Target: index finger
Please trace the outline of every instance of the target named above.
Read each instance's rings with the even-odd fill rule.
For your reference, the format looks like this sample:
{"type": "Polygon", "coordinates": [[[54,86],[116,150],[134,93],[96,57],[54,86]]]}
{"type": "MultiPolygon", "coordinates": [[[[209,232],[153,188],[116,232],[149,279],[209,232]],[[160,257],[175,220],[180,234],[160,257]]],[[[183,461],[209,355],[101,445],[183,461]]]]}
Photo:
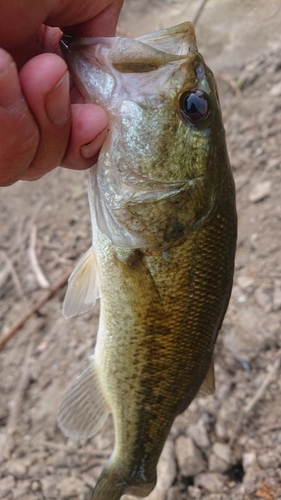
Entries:
{"type": "Polygon", "coordinates": [[[95,16],[88,20],[74,26],[65,26],[61,28],[63,32],[70,35],[81,36],[95,37],[104,36],[114,36],[119,16],[124,0],[114,0],[112,3],[99,12],[95,16]]]}

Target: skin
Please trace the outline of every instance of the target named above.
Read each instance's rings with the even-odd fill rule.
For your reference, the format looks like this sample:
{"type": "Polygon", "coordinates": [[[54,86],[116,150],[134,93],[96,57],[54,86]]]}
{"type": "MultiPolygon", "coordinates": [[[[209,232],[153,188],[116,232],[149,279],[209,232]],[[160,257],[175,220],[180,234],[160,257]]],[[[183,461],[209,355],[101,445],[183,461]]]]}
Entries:
{"type": "Polygon", "coordinates": [[[93,104],[85,104],[81,96],[75,87],[70,90],[70,82],[66,64],[60,56],[58,41],[61,35],[61,29],[64,33],[85,36],[114,36],[117,22],[123,0],[106,0],[77,2],[73,0],[12,0],[4,0],[1,4],[0,31],[0,186],[7,186],[21,179],[34,181],[59,165],[70,168],[83,169],[90,167],[96,160],[97,154],[107,134],[107,115],[103,109],[93,104]]]}
{"type": "MultiPolygon", "coordinates": [[[[119,87],[103,76],[119,56],[116,39],[112,41],[112,49],[98,50],[99,73],[93,73],[95,48],[74,42],[69,52],[68,62],[74,77],[84,85],[85,95],[107,105],[112,118],[111,131],[99,157],[97,168],[92,177],[89,193],[93,228],[93,248],[97,264],[101,300],[100,323],[92,369],[97,375],[93,380],[89,399],[97,400],[102,392],[106,403],[111,409],[115,430],[114,450],[98,481],[90,500],[119,500],[124,493],[144,497],[155,487],[157,462],[174,418],[189,405],[201,387],[212,389],[212,356],[215,343],[229,300],[232,284],[236,238],[235,189],[227,154],[225,138],[214,77],[195,48],[194,37],[190,34],[192,51],[186,50],[185,55],[167,64],[167,55],[163,55],[163,69],[159,63],[162,54],[143,47],[138,49],[131,40],[125,51],[120,48],[122,64],[114,74],[119,87]],[[209,111],[195,126],[184,118],[185,107],[181,104],[183,94],[196,88],[206,92],[209,111]],[[119,242],[125,231],[141,238],[142,244],[126,245],[126,240],[119,242]],[[113,220],[122,229],[115,240],[113,220]],[[177,191],[173,190],[177,183],[183,186],[177,191]],[[132,61],[137,72],[130,72],[132,61]],[[104,73],[100,70],[103,56],[104,73]]],[[[77,410],[85,394],[80,382],[69,400],[69,412],[64,405],[64,412],[70,431],[81,431],[77,410]]],[[[178,27],[184,39],[193,28],[187,23],[178,27]]],[[[157,34],[152,34],[151,45],[157,41],[157,34]]],[[[177,44],[172,27],[171,42],[177,44]]],[[[159,36],[163,48],[163,31],[159,36]]]]}

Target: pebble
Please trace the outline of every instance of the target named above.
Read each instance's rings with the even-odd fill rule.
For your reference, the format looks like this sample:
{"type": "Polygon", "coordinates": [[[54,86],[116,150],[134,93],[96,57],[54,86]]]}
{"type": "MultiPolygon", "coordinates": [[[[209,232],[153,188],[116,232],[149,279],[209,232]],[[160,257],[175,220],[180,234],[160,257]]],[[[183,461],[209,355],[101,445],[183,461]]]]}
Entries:
{"type": "Polygon", "coordinates": [[[235,397],[228,397],[223,403],[217,414],[217,420],[215,424],[215,431],[218,438],[223,440],[232,437],[233,427],[237,420],[240,411],[236,401],[235,397]]]}
{"type": "Polygon", "coordinates": [[[281,280],[276,279],[274,283],[274,287],[273,302],[273,310],[276,311],[280,310],[281,308],[281,280]]]}
{"type": "Polygon", "coordinates": [[[276,97],[281,96],[281,82],[278,82],[278,83],[272,86],[269,92],[269,93],[271,96],[276,97]]]}
{"type": "Polygon", "coordinates": [[[200,500],[201,498],[201,492],[200,488],[193,486],[188,486],[187,491],[189,497],[196,500],[200,500]]]}
{"type": "Polygon", "coordinates": [[[256,454],[253,450],[252,452],[247,452],[243,453],[242,460],[243,469],[246,470],[250,467],[253,467],[257,465],[257,461],[256,454]]]}
{"type": "Polygon", "coordinates": [[[226,497],[224,497],[220,494],[213,494],[215,493],[211,494],[205,495],[201,497],[201,500],[221,500],[226,497]]]}
{"type": "MultiPolygon", "coordinates": [[[[181,496],[181,492],[179,486],[175,485],[176,486],[172,486],[169,490],[166,497],[166,500],[174,500],[182,498],[181,496]]],[[[135,497],[134,500],[136,500],[135,497]]]]}
{"type": "Polygon", "coordinates": [[[196,446],[190,437],[179,436],[175,443],[175,450],[181,475],[185,477],[195,476],[206,469],[205,462],[202,455],[200,451],[196,446]]]}
{"type": "Polygon", "coordinates": [[[32,481],[30,488],[31,490],[35,492],[40,491],[41,487],[39,482],[37,481],[32,481]]]}
{"type": "Polygon", "coordinates": [[[258,463],[261,468],[264,469],[272,468],[277,469],[280,463],[278,456],[274,451],[269,451],[269,452],[257,455],[257,459],[258,463]]]}
{"type": "Polygon", "coordinates": [[[243,290],[250,290],[254,283],[254,279],[250,277],[246,276],[238,276],[237,279],[237,283],[239,287],[243,290]]]}
{"type": "Polygon", "coordinates": [[[23,481],[18,481],[16,486],[13,490],[13,499],[18,499],[22,500],[23,496],[24,495],[29,492],[30,485],[30,481],[29,480],[25,480],[23,481]]]}
{"type": "Polygon", "coordinates": [[[83,482],[79,479],[75,477],[65,477],[58,483],[57,487],[59,494],[59,498],[62,499],[69,500],[70,497],[79,498],[80,498],[82,493],[86,491],[86,488],[83,482]]]}
{"type": "Polygon", "coordinates": [[[256,467],[251,466],[247,468],[245,474],[243,478],[243,485],[245,489],[245,492],[250,493],[251,493],[256,490],[256,486],[263,477],[261,473],[262,471],[256,467]]]}
{"type": "Polygon", "coordinates": [[[30,462],[27,458],[27,460],[23,459],[15,459],[7,462],[6,467],[7,472],[12,475],[16,478],[20,479],[26,476],[28,468],[30,464],[30,462]]]}
{"type": "Polygon", "coordinates": [[[221,474],[213,472],[208,472],[206,473],[202,473],[196,476],[194,480],[194,485],[198,487],[204,488],[207,492],[214,493],[221,493],[225,483],[226,478],[221,474]]]}
{"type": "Polygon", "coordinates": [[[43,496],[47,498],[56,498],[57,496],[57,486],[59,479],[55,476],[50,476],[46,475],[45,477],[41,479],[41,483],[42,491],[43,496]]]}
{"type": "Polygon", "coordinates": [[[75,467],[79,462],[79,457],[77,457],[74,453],[73,455],[69,455],[63,451],[58,451],[53,455],[48,458],[45,465],[52,466],[56,469],[59,468],[65,468],[63,467],[70,468],[75,467]]]}
{"type": "Polygon", "coordinates": [[[269,195],[271,191],[271,183],[270,181],[266,181],[264,182],[258,183],[254,186],[250,192],[249,197],[249,201],[253,203],[255,203],[262,200],[268,196],[270,196],[269,195]]]}
{"type": "Polygon", "coordinates": [[[8,416],[8,409],[3,406],[1,407],[0,408],[0,420],[6,420],[8,416]]]}
{"type": "Polygon", "coordinates": [[[231,462],[231,449],[227,444],[218,442],[215,442],[213,445],[212,450],[215,455],[219,458],[224,461],[229,465],[231,462]]]}
{"type": "Polygon", "coordinates": [[[190,437],[191,437],[198,447],[204,450],[208,449],[210,446],[210,442],[206,428],[205,424],[202,418],[200,418],[196,424],[192,425],[189,426],[188,433],[190,437]]]}
{"type": "Polygon", "coordinates": [[[229,464],[215,455],[216,454],[211,453],[208,460],[208,469],[212,472],[219,472],[223,473],[227,471],[229,468],[229,464]]]}
{"type": "Polygon", "coordinates": [[[254,296],[256,301],[259,306],[263,308],[265,312],[270,312],[272,308],[272,301],[270,296],[262,286],[255,289],[254,296]]]}
{"type": "Polygon", "coordinates": [[[0,498],[3,498],[14,490],[15,484],[15,480],[13,476],[11,475],[5,477],[0,479],[0,498]]]}

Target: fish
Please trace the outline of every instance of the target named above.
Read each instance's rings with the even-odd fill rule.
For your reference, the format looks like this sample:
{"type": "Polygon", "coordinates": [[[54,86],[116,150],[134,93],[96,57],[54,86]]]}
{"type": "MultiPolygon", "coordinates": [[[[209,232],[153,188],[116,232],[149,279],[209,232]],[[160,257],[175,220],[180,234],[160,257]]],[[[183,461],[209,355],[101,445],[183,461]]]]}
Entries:
{"type": "Polygon", "coordinates": [[[99,478],[91,495],[91,500],[119,500],[123,494],[145,497],[154,489],[157,479],[156,466],[174,419],[187,408],[196,396],[212,394],[215,386],[213,350],[229,301],[232,287],[237,231],[234,182],[228,156],[217,88],[213,74],[198,51],[194,27],[189,21],[133,39],[124,37],[106,38],[78,38],[64,35],[61,42],[62,51],[75,84],[86,101],[100,105],[106,110],[109,121],[109,131],[95,166],[91,168],[89,176],[89,202],[92,226],[92,246],[78,263],[69,280],[63,307],[64,317],[70,317],[90,309],[100,296],[100,320],[94,354],[90,358],[84,371],[65,395],[58,413],[58,425],[65,434],[73,439],[88,438],[100,430],[110,412],[113,418],[115,435],[114,449],[99,478]]]}

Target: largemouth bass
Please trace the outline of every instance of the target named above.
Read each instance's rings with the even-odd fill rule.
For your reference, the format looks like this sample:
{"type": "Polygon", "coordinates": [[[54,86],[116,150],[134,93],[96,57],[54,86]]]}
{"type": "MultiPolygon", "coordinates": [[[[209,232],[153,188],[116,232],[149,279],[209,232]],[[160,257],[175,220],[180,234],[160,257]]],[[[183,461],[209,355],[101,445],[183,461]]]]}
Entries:
{"type": "Polygon", "coordinates": [[[147,496],[156,484],[156,465],[174,418],[186,409],[197,394],[210,394],[214,391],[213,349],[228,304],[232,286],[236,237],[235,189],[229,162],[216,85],[213,75],[198,52],[193,26],[188,22],[177,26],[134,39],[120,38],[81,38],[63,37],[62,49],[74,80],[85,100],[102,105],[109,115],[110,129],[97,163],[90,172],[89,199],[93,232],[92,247],[78,264],[70,278],[64,305],[64,315],[68,317],[89,309],[100,294],[101,300],[100,322],[95,350],[86,369],[78,378],[63,400],[59,413],[59,424],[64,433],[74,439],[93,436],[112,412],[115,430],[114,450],[99,479],[91,500],[117,500],[125,493],[147,496]]]}

